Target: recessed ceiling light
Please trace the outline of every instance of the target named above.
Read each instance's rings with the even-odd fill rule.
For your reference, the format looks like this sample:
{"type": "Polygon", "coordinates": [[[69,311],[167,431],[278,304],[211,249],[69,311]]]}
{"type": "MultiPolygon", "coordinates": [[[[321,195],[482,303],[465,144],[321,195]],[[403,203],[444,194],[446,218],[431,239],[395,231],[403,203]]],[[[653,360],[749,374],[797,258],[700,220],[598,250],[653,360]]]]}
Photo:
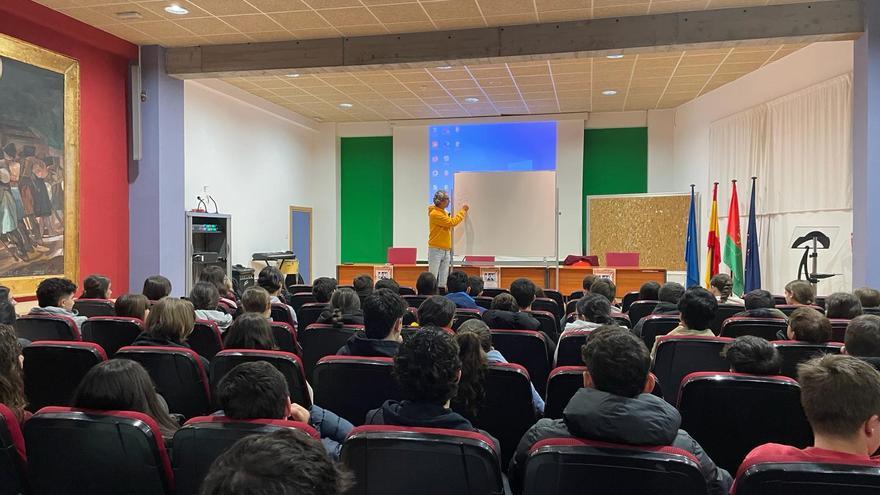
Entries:
{"type": "Polygon", "coordinates": [[[441,70],[447,70],[452,69],[452,66],[448,65],[443,65],[445,66],[437,66],[436,69],[441,70]]]}
{"type": "Polygon", "coordinates": [[[464,98],[464,100],[466,103],[474,103],[479,102],[479,98],[475,97],[468,97],[464,98]]]}
{"type": "Polygon", "coordinates": [[[291,78],[296,78],[300,77],[300,74],[298,73],[290,73],[292,74],[287,74],[286,77],[291,78]]]}
{"type": "Polygon", "coordinates": [[[340,102],[339,107],[347,109],[353,107],[353,104],[349,103],[341,103],[340,102]]]}
{"type": "Polygon", "coordinates": [[[116,17],[123,20],[135,20],[143,18],[142,14],[136,11],[123,11],[115,13],[116,17]]]}
{"type": "Polygon", "coordinates": [[[624,58],[624,55],[622,54],[613,54],[605,56],[608,59],[620,59],[624,58]]]}
{"type": "Polygon", "coordinates": [[[602,90],[602,95],[607,96],[613,96],[618,94],[618,91],[614,90],[604,90],[603,92],[602,90]]]}
{"type": "Polygon", "coordinates": [[[177,4],[172,4],[164,8],[165,11],[171,14],[178,15],[185,15],[189,13],[189,11],[177,4]]]}

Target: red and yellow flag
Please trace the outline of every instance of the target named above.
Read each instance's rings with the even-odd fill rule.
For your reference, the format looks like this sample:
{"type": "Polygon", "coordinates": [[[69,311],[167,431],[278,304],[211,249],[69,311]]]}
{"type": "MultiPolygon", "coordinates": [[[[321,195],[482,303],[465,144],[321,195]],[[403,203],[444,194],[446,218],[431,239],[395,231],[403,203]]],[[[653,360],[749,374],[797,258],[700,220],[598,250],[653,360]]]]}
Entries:
{"type": "Polygon", "coordinates": [[[718,189],[718,184],[716,181],[714,184],[712,204],[709,225],[707,263],[705,284],[708,288],[710,279],[719,272],[719,268],[721,260],[721,249],[718,231],[717,193],[718,189]]]}

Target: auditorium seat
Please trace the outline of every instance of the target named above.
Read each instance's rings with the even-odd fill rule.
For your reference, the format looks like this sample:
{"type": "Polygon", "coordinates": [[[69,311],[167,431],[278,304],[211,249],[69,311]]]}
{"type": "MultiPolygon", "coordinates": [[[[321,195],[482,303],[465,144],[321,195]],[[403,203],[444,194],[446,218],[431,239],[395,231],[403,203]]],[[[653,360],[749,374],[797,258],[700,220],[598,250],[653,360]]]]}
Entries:
{"type": "Polygon", "coordinates": [[[122,348],[116,353],[117,358],[129,359],[138,362],[147,370],[156,386],[156,390],[167,402],[171,413],[181,414],[186,418],[202,415],[211,412],[211,397],[207,375],[201,357],[194,351],[187,348],[151,346],[131,346],[122,348]]]}
{"type": "Polygon", "coordinates": [[[404,314],[402,322],[403,326],[409,326],[414,323],[418,323],[417,308],[410,307],[408,306],[404,314]]]}
{"type": "MultiPolygon", "coordinates": [[[[577,290],[579,291],[574,291],[567,297],[567,301],[570,303],[572,301],[576,301],[583,297],[584,295],[584,291],[582,290],[577,290]]],[[[568,310],[565,311],[568,312],[568,310]]]]}
{"type": "Polygon", "coordinates": [[[533,311],[542,311],[550,313],[557,321],[563,318],[564,314],[564,308],[553,299],[547,298],[538,298],[533,301],[531,307],[533,311]]]}
{"type": "Polygon", "coordinates": [[[14,323],[15,332],[18,337],[33,341],[47,340],[56,341],[78,341],[82,340],[80,332],[73,319],[69,317],[61,315],[24,315],[18,317],[14,323]]]}
{"type": "Polygon", "coordinates": [[[727,319],[722,324],[720,336],[734,338],[749,335],[763,338],[769,341],[776,340],[777,333],[781,330],[784,334],[788,324],[787,320],[782,318],[766,318],[744,317],[735,316],[727,319]]]}
{"type": "Polygon", "coordinates": [[[847,319],[830,319],[832,330],[832,341],[837,342],[844,342],[845,338],[846,330],[851,320],[847,319]]]}
{"type": "Polygon", "coordinates": [[[172,494],[174,490],[173,473],[160,430],[153,418],[139,412],[82,410],[63,407],[48,407],[42,409],[23,425],[28,457],[29,479],[33,495],[115,495],[119,494],[138,495],[172,494]]]}
{"type": "Polygon", "coordinates": [[[726,320],[745,310],[744,305],[739,305],[724,303],[723,304],[719,303],[714,319],[710,323],[709,328],[713,331],[716,336],[720,335],[723,323],[726,320]]]}
{"type": "Polygon", "coordinates": [[[299,331],[298,338],[303,349],[302,364],[307,378],[311,378],[313,370],[317,362],[324,356],[335,355],[340,348],[345,345],[351,336],[359,331],[363,331],[363,325],[350,325],[338,326],[319,324],[314,324],[299,331]]]}
{"type": "Polygon", "coordinates": [[[579,329],[577,330],[568,330],[562,333],[557,346],[554,362],[554,367],[569,366],[578,366],[583,365],[583,361],[581,357],[581,347],[586,341],[592,330],[587,330],[579,329]]]}
{"type": "Polygon", "coordinates": [[[633,325],[632,324],[629,318],[626,314],[617,312],[611,312],[611,316],[616,322],[620,326],[631,329],[633,325]]]}
{"type": "Polygon", "coordinates": [[[403,295],[402,297],[409,307],[415,308],[417,309],[424,301],[428,299],[429,296],[421,295],[403,295]]]}
{"type": "Polygon", "coordinates": [[[652,312],[659,303],[659,301],[653,300],[639,300],[633,302],[629,307],[626,312],[633,326],[639,322],[643,318],[651,314],[652,312]]]}
{"type": "Polygon", "coordinates": [[[544,311],[534,311],[534,310],[527,313],[540,322],[540,330],[543,332],[555,342],[559,338],[560,332],[560,326],[559,322],[551,313],[544,311]]]}
{"type": "Polygon", "coordinates": [[[279,350],[296,354],[301,356],[302,350],[298,342],[297,335],[295,328],[288,324],[283,322],[274,322],[270,322],[274,340],[279,350]]]}
{"type": "Polygon", "coordinates": [[[720,354],[724,346],[734,339],[719,337],[680,336],[666,336],[658,337],[658,346],[653,364],[652,371],[660,382],[666,401],[673,405],[677,402],[680,384],[683,378],[691,373],[702,371],[728,371],[730,367],[720,354]]]}
{"type": "Polygon", "coordinates": [[[292,308],[298,314],[301,307],[306,304],[311,303],[316,303],[315,295],[310,292],[301,292],[299,293],[291,294],[289,298],[288,303],[292,308]]]}
{"type": "Polygon", "coordinates": [[[201,416],[190,419],[173,437],[172,463],[176,488],[175,495],[198,495],[200,486],[214,460],[240,439],[250,435],[266,434],[281,429],[293,429],[301,431],[315,439],[319,439],[318,433],[308,424],[293,421],[268,419],[236,420],[221,416],[201,416]]]}
{"type": "Polygon", "coordinates": [[[676,328],[680,325],[680,315],[673,315],[657,314],[655,315],[649,315],[645,317],[642,327],[642,338],[648,349],[652,349],[656,338],[667,334],[676,328]]]}
{"type": "Polygon", "coordinates": [[[850,464],[824,462],[820,463],[789,459],[784,456],[768,456],[753,459],[741,466],[736,482],[736,495],[874,495],[880,492],[880,468],[875,460],[858,462],[852,460],[850,464]]]}
{"type": "Polygon", "coordinates": [[[187,343],[190,348],[209,361],[219,352],[223,349],[223,345],[221,333],[219,328],[215,321],[196,319],[192,332],[187,339],[187,343]]]}
{"type": "Polygon", "coordinates": [[[27,478],[27,459],[24,440],[19,423],[14,414],[7,406],[0,404],[0,495],[16,495],[29,493],[27,478]]]}
{"type": "Polygon", "coordinates": [[[527,369],[532,382],[540,394],[544,397],[547,378],[551,369],[551,356],[547,356],[548,343],[543,333],[537,331],[523,330],[511,330],[491,329],[493,345],[505,358],[508,362],[522,365],[527,369]]]}
{"type": "Polygon", "coordinates": [[[509,293],[509,290],[501,288],[483,288],[482,295],[492,298],[500,294],[505,293],[509,293]]]}
{"type": "Polygon", "coordinates": [[[115,307],[113,301],[105,299],[85,299],[81,298],[74,301],[73,309],[78,315],[87,317],[102,316],[115,316],[115,307]]]}
{"type": "Polygon", "coordinates": [[[795,380],[781,376],[763,376],[724,372],[700,372],[690,374],[683,379],[677,407],[682,417],[681,429],[687,431],[701,446],[717,465],[734,474],[746,455],[754,448],[765,443],[779,443],[803,448],[812,444],[812,433],[800,404],[800,388],[795,380]]]}
{"type": "Polygon", "coordinates": [[[638,446],[609,443],[577,438],[551,438],[539,441],[532,446],[524,467],[523,495],[566,495],[576,493],[586,493],[626,495],[661,494],[670,495],[706,495],[706,483],[701,471],[698,459],[688,451],[671,446],[638,446]]]}
{"type": "Polygon", "coordinates": [[[363,424],[368,411],[378,408],[387,400],[402,400],[396,381],[392,375],[393,359],[388,357],[341,356],[335,355],[321,358],[315,367],[313,374],[314,400],[317,405],[332,411],[357,426],[363,424]]]}
{"type": "Polygon", "coordinates": [[[296,328],[297,326],[294,320],[294,316],[292,315],[288,306],[282,303],[271,303],[270,316],[273,321],[286,323],[292,327],[296,328]]]}
{"type": "Polygon", "coordinates": [[[547,384],[544,417],[552,419],[561,419],[563,410],[577,390],[584,386],[583,374],[587,369],[583,366],[562,366],[553,369],[549,375],[547,384]]]}
{"type": "Polygon", "coordinates": [[[317,322],[322,312],[329,307],[328,303],[316,303],[307,303],[302,305],[297,311],[297,323],[300,328],[305,328],[312,324],[317,322]]]}
{"type": "Polygon", "coordinates": [[[236,316],[236,313],[239,311],[237,307],[233,307],[228,300],[221,299],[218,303],[217,310],[224,313],[229,315],[236,316]]]}
{"type": "Polygon", "coordinates": [[[290,284],[292,285],[287,285],[287,290],[290,295],[302,293],[312,293],[312,286],[305,284],[290,284]]]}
{"type": "Polygon", "coordinates": [[[782,356],[782,364],[781,375],[797,379],[797,365],[803,362],[823,354],[840,354],[843,348],[843,344],[838,342],[830,342],[822,344],[815,344],[799,341],[774,341],[773,344],[782,356]]]}
{"type": "Polygon", "coordinates": [[[638,300],[639,296],[639,291],[633,291],[626,293],[623,297],[621,301],[621,308],[622,312],[627,313],[632,303],[638,300]]]}
{"type": "Polygon", "coordinates": [[[579,300],[580,299],[569,299],[565,306],[565,314],[568,315],[577,314],[577,304],[579,300]]]}
{"type": "Polygon", "coordinates": [[[120,348],[130,345],[144,329],[143,322],[137,318],[121,317],[111,316],[113,317],[91,317],[82,325],[82,337],[84,341],[93,342],[101,346],[109,358],[113,357],[120,348]]]}
{"type": "MultiPolygon", "coordinates": [[[[563,310],[565,301],[564,297],[559,291],[548,289],[544,289],[545,297],[554,300],[557,304],[561,311],[563,310]]],[[[560,318],[563,316],[561,315],[558,317],[560,318]]]]}
{"type": "Polygon", "coordinates": [[[798,308],[807,307],[813,308],[823,314],[824,314],[824,308],[819,306],[813,305],[810,306],[778,304],[775,309],[778,309],[788,316],[798,308]]]}
{"type": "Polygon", "coordinates": [[[404,286],[400,286],[398,292],[401,296],[408,295],[416,295],[416,291],[412,287],[404,286]]]}
{"type": "Polygon", "coordinates": [[[358,483],[346,495],[383,495],[398,494],[443,495],[455,494],[468,495],[500,495],[504,493],[501,470],[497,451],[490,438],[477,432],[428,428],[415,428],[377,425],[357,426],[343,445],[341,457],[344,464],[353,471],[358,483]]]}
{"type": "Polygon", "coordinates": [[[474,297],[475,303],[479,306],[485,309],[491,309],[492,298],[487,296],[481,296],[483,295],[474,297]]]}
{"type": "Polygon", "coordinates": [[[826,302],[827,296],[816,296],[815,299],[815,305],[823,309],[823,314],[826,308],[826,302]]]}
{"type": "Polygon", "coordinates": [[[452,326],[453,330],[457,331],[461,324],[468,320],[473,319],[480,319],[481,315],[479,311],[474,309],[469,309],[457,308],[455,311],[455,315],[453,319],[452,326]]]}
{"type": "Polygon", "coordinates": [[[27,396],[29,410],[35,411],[45,406],[68,406],[75,390],[83,377],[94,365],[107,360],[107,356],[99,345],[89,342],[59,341],[38,341],[23,349],[24,363],[23,367],[25,391],[27,396]]]}
{"type": "Polygon", "coordinates": [[[239,364],[247,362],[264,361],[278,369],[286,379],[291,401],[308,408],[312,404],[303,370],[302,363],[299,357],[291,353],[280,351],[241,349],[225,349],[216,355],[210,364],[210,385],[212,391],[216,391],[217,386],[223,377],[233,368],[239,364]]]}

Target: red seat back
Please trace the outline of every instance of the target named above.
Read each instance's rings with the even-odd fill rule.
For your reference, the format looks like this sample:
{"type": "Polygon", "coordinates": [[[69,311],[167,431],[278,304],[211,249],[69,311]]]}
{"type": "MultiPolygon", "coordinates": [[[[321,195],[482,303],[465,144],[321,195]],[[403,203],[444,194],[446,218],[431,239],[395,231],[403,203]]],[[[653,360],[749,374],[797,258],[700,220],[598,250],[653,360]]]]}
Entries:
{"type": "Polygon", "coordinates": [[[226,349],[215,356],[210,365],[211,389],[215,390],[221,379],[233,368],[241,363],[259,361],[266,361],[280,371],[286,378],[291,401],[308,408],[312,403],[307,387],[300,358],[294,354],[281,351],[236,349],[226,349]]]}
{"type": "Polygon", "coordinates": [[[728,371],[730,367],[720,354],[725,344],[730,343],[733,339],[719,337],[667,336],[658,337],[658,345],[653,365],[652,371],[660,382],[666,400],[673,405],[677,402],[679,387],[683,378],[691,373],[702,371],[728,371]]]}
{"type": "Polygon", "coordinates": [[[583,361],[581,357],[581,346],[584,345],[592,330],[582,330],[567,330],[561,334],[556,350],[556,354],[554,362],[554,367],[569,366],[579,366],[583,365],[583,361]]]}
{"type": "Polygon", "coordinates": [[[118,350],[116,357],[128,359],[139,362],[149,373],[159,393],[167,402],[171,413],[181,414],[186,418],[197,416],[211,412],[211,396],[206,372],[201,357],[191,349],[178,347],[144,346],[129,346],[118,350]]]}
{"type": "Polygon", "coordinates": [[[735,483],[736,495],[823,495],[831,493],[835,495],[872,495],[880,492],[880,469],[876,460],[862,461],[850,461],[846,464],[829,462],[804,462],[799,459],[792,459],[785,456],[757,456],[741,466],[735,483]]]}
{"type": "Polygon", "coordinates": [[[221,333],[218,326],[215,321],[196,319],[192,332],[187,339],[187,343],[191,349],[209,361],[219,352],[223,349],[223,343],[221,333]]]}
{"type": "Polygon", "coordinates": [[[283,322],[278,322],[272,321],[271,326],[274,340],[279,350],[296,354],[301,356],[302,350],[298,342],[295,328],[288,324],[283,322]]]}
{"type": "Polygon", "coordinates": [[[315,302],[313,303],[307,303],[302,305],[297,311],[297,323],[300,328],[305,328],[312,324],[317,322],[322,312],[329,307],[329,303],[319,303],[315,302]]]}
{"type": "Polygon", "coordinates": [[[722,323],[721,332],[720,336],[734,338],[749,335],[759,337],[769,341],[777,340],[777,334],[781,329],[784,335],[788,325],[787,320],[782,318],[764,318],[735,316],[728,318],[722,323]]]}
{"type": "Polygon", "coordinates": [[[532,382],[540,394],[544,395],[546,387],[547,378],[552,367],[551,363],[552,357],[547,355],[547,340],[542,332],[527,330],[515,330],[491,329],[493,346],[503,355],[508,362],[522,365],[527,369],[532,382]]]}
{"type": "Polygon", "coordinates": [[[831,324],[832,328],[832,341],[837,342],[844,342],[847,328],[851,320],[847,319],[830,319],[831,324]]]}
{"type": "Polygon", "coordinates": [[[30,410],[35,411],[46,406],[65,406],[69,404],[76,388],[82,379],[92,366],[107,360],[107,356],[99,345],[89,342],[59,341],[38,341],[23,349],[24,363],[24,382],[30,410]]]}
{"type": "Polygon", "coordinates": [[[314,369],[312,382],[314,389],[315,402],[325,408],[334,412],[357,426],[364,423],[366,415],[370,410],[378,408],[387,400],[399,400],[403,398],[392,375],[393,359],[388,357],[370,357],[333,355],[321,358],[314,369]]]}
{"type": "Polygon", "coordinates": [[[840,354],[843,348],[843,344],[838,342],[831,342],[820,344],[814,344],[806,342],[785,340],[787,341],[776,341],[772,343],[782,355],[782,368],[780,374],[797,380],[797,365],[803,362],[818,356],[826,354],[840,354]]]}
{"type": "Polygon", "coordinates": [[[29,492],[26,475],[27,471],[27,459],[24,439],[16,415],[6,406],[0,403],[0,494],[7,495],[14,495],[29,492]]]}
{"type": "Polygon", "coordinates": [[[33,342],[43,340],[62,341],[78,341],[82,340],[80,332],[75,322],[72,318],[62,315],[50,315],[25,315],[18,317],[14,324],[17,336],[29,340],[33,342]]]}
{"type": "Polygon", "coordinates": [[[289,307],[282,303],[271,303],[270,315],[273,321],[286,323],[296,329],[296,323],[289,307]]]}
{"type": "Polygon", "coordinates": [[[143,322],[136,318],[108,316],[91,317],[83,323],[82,336],[84,341],[93,342],[101,346],[109,358],[113,357],[120,348],[130,345],[144,329],[143,322]]]}
{"type": "Polygon", "coordinates": [[[357,332],[363,330],[363,326],[357,325],[345,325],[341,326],[314,324],[298,332],[298,337],[303,349],[303,366],[307,378],[311,378],[314,367],[321,358],[330,355],[335,355],[340,348],[345,345],[349,338],[357,332]]]}
{"type": "Polygon", "coordinates": [[[103,316],[115,316],[115,306],[112,301],[105,299],[87,299],[79,298],[74,303],[73,310],[79,315],[88,317],[103,316]]]}

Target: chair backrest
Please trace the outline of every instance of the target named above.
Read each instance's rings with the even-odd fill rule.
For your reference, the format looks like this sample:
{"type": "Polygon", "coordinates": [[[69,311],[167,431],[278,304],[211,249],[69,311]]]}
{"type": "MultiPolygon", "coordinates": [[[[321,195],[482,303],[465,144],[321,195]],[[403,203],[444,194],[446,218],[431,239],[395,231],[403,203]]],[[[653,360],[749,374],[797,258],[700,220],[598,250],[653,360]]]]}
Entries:
{"type": "Polygon", "coordinates": [[[849,464],[822,462],[807,462],[789,459],[784,456],[758,456],[741,466],[736,482],[736,495],[822,495],[830,493],[837,495],[871,495],[880,492],[880,469],[875,460],[849,464]]]}
{"type": "MultiPolygon", "coordinates": [[[[569,303],[573,301],[577,301],[578,300],[584,296],[584,291],[582,290],[577,290],[568,295],[567,300],[569,303]]],[[[568,312],[568,310],[565,311],[568,312]]]]}
{"type": "Polygon", "coordinates": [[[200,487],[213,461],[240,439],[250,435],[265,434],[281,429],[294,429],[302,431],[315,439],[319,438],[317,432],[309,425],[293,421],[268,419],[236,420],[222,416],[199,416],[191,419],[175,433],[173,440],[172,461],[177,495],[198,495],[200,487]]]}
{"type": "Polygon", "coordinates": [[[502,293],[509,293],[509,290],[501,288],[485,288],[482,293],[482,295],[492,298],[502,293]]]}
{"type": "Polygon", "coordinates": [[[129,411],[101,411],[74,409],[65,407],[48,407],[42,409],[25,424],[24,429],[28,458],[29,479],[33,494],[88,494],[109,495],[122,493],[136,495],[170,494],[174,492],[174,482],[172,469],[159,427],[153,419],[145,414],[129,411]]]}
{"type": "Polygon", "coordinates": [[[15,331],[17,336],[34,342],[42,340],[61,341],[78,341],[82,340],[80,332],[76,324],[72,318],[62,315],[50,315],[24,315],[17,318],[14,324],[15,331]]]}
{"type": "Polygon", "coordinates": [[[301,328],[305,328],[310,325],[317,322],[322,312],[329,307],[329,303],[320,303],[316,302],[314,303],[307,303],[302,305],[297,311],[298,326],[301,328]]]}
{"type": "Polygon", "coordinates": [[[287,286],[287,290],[291,295],[301,293],[312,293],[312,289],[313,289],[311,285],[301,284],[292,284],[287,286]]]}
{"type": "Polygon", "coordinates": [[[409,307],[418,308],[421,304],[423,302],[428,299],[429,296],[421,295],[402,295],[402,297],[409,307]]]}
{"type": "Polygon", "coordinates": [[[316,299],[313,293],[309,292],[301,292],[299,293],[291,294],[288,303],[293,309],[297,314],[302,306],[309,303],[317,303],[316,299]]]}
{"type": "Polygon", "coordinates": [[[17,495],[25,493],[29,493],[27,479],[27,461],[25,443],[18,420],[13,412],[6,406],[0,403],[0,495],[17,495]]]}
{"type": "Polygon", "coordinates": [[[554,299],[548,298],[538,298],[533,301],[531,308],[535,311],[544,311],[549,313],[557,320],[564,318],[564,308],[561,303],[557,303],[554,299]]]}
{"type": "Polygon", "coordinates": [[[417,308],[407,306],[406,310],[403,316],[402,321],[403,326],[409,326],[413,324],[418,322],[417,308]]]}
{"type": "Polygon", "coordinates": [[[401,296],[408,295],[416,295],[416,292],[414,288],[407,286],[400,286],[399,288],[399,292],[398,292],[401,296]]]}
{"type": "Polygon", "coordinates": [[[358,482],[348,494],[353,495],[380,495],[417,493],[421,495],[500,495],[504,493],[500,464],[497,453],[491,439],[480,433],[455,430],[369,425],[354,428],[342,447],[342,461],[353,471],[358,482]],[[389,466],[393,466],[394,470],[405,475],[389,475],[389,466]]]}
{"type": "Polygon", "coordinates": [[[706,485],[698,459],[688,451],[668,446],[636,446],[608,443],[576,438],[552,438],[539,441],[531,447],[524,469],[523,495],[564,495],[574,493],[582,493],[587,485],[590,493],[613,493],[617,495],[661,494],[672,495],[706,495],[706,485]]]}
{"type": "Polygon", "coordinates": [[[851,320],[847,319],[830,319],[832,330],[832,341],[837,342],[844,342],[845,338],[846,330],[851,320]]]}
{"type": "Polygon", "coordinates": [[[548,289],[544,289],[545,297],[554,300],[557,304],[561,310],[564,310],[565,299],[561,292],[554,290],[548,289]]]}
{"type": "Polygon", "coordinates": [[[473,319],[480,319],[481,315],[479,311],[474,309],[467,309],[460,308],[456,309],[452,324],[452,329],[457,331],[461,324],[468,320],[473,319]]]}
{"type": "Polygon", "coordinates": [[[547,378],[551,369],[551,356],[547,356],[547,345],[546,338],[543,333],[537,331],[523,330],[498,330],[491,330],[493,346],[503,354],[508,362],[519,364],[525,367],[535,387],[542,396],[545,392],[547,378]]]}
{"type": "Polygon", "coordinates": [[[83,341],[93,342],[101,346],[109,358],[113,357],[120,348],[130,345],[144,329],[144,325],[142,321],[136,318],[109,316],[91,317],[83,323],[82,332],[83,341]]]}
{"type": "Polygon", "coordinates": [[[301,356],[302,350],[298,342],[297,335],[295,328],[288,324],[283,322],[276,322],[274,321],[270,323],[275,342],[279,350],[296,354],[301,356]]]}
{"type": "Polygon", "coordinates": [[[653,300],[636,300],[627,308],[626,312],[633,326],[643,318],[651,314],[655,308],[659,303],[659,301],[653,300]]]}
{"type": "Polygon", "coordinates": [[[298,338],[303,350],[302,362],[307,378],[311,378],[314,367],[321,358],[330,355],[335,355],[340,348],[345,345],[349,338],[356,333],[363,330],[363,326],[350,325],[338,326],[318,324],[314,324],[299,331],[298,338]]]}
{"type": "Polygon", "coordinates": [[[784,332],[788,325],[787,320],[782,318],[731,317],[723,321],[720,336],[734,338],[749,335],[763,338],[769,341],[776,340],[777,333],[781,330],[784,332]]]}
{"type": "Polygon", "coordinates": [[[642,327],[642,338],[648,349],[652,349],[656,338],[667,334],[680,325],[680,315],[671,315],[657,314],[644,317],[642,327]]]}
{"type": "Polygon", "coordinates": [[[193,330],[187,340],[187,342],[191,349],[209,361],[219,352],[223,349],[223,343],[221,333],[218,326],[215,321],[196,319],[193,330]]]}
{"type": "Polygon", "coordinates": [[[481,296],[474,297],[475,303],[479,306],[485,309],[490,309],[493,298],[486,296],[481,296]]]}
{"type": "Polygon", "coordinates": [[[709,326],[713,331],[715,335],[720,335],[723,323],[726,320],[745,310],[744,306],[725,303],[719,303],[714,319],[710,322],[709,326]]]}
{"type": "Polygon", "coordinates": [[[592,330],[568,330],[563,332],[559,339],[556,349],[556,355],[554,361],[554,367],[571,366],[580,366],[584,364],[581,358],[581,347],[586,341],[592,330]]]}
{"type": "MultiPolygon", "coordinates": [[[[778,309],[788,316],[789,316],[797,309],[805,306],[801,305],[795,305],[777,304],[775,309],[778,309]]],[[[825,313],[824,308],[820,306],[814,305],[806,306],[814,309],[819,312],[823,314],[825,313]]]]}
{"type": "Polygon", "coordinates": [[[393,359],[386,357],[334,356],[325,356],[319,360],[313,371],[314,400],[316,404],[346,419],[356,426],[362,425],[368,412],[381,406],[386,399],[402,400],[396,381],[392,375],[393,359]]]}
{"type": "Polygon", "coordinates": [[[844,345],[839,342],[831,342],[820,344],[814,344],[806,342],[796,341],[775,341],[773,344],[781,354],[782,360],[782,368],[780,374],[792,378],[797,379],[797,365],[812,358],[825,354],[840,354],[844,345]]]}
{"type": "Polygon", "coordinates": [[[734,473],[746,455],[754,448],[765,443],[779,443],[803,448],[812,444],[812,433],[800,403],[800,388],[795,380],[781,376],[762,376],[723,372],[700,372],[690,374],[683,379],[678,405],[682,418],[681,428],[689,433],[701,446],[717,465],[734,473]]]}
{"type": "Polygon", "coordinates": [[[545,311],[532,310],[527,313],[540,322],[540,330],[549,336],[552,340],[557,340],[560,333],[560,322],[552,313],[545,311]]]}
{"type": "Polygon", "coordinates": [[[221,379],[233,368],[239,364],[247,362],[265,361],[272,365],[284,375],[287,382],[291,401],[308,408],[312,405],[302,365],[301,358],[294,354],[280,351],[241,349],[225,349],[216,355],[210,364],[210,378],[211,390],[215,391],[221,379]]]}
{"type": "Polygon", "coordinates": [[[282,303],[271,303],[270,314],[273,321],[286,323],[294,328],[298,327],[294,321],[294,316],[292,315],[288,306],[282,303]]]}
{"type": "Polygon", "coordinates": [[[629,317],[625,313],[612,312],[611,317],[615,320],[618,325],[631,329],[633,325],[629,317]]]}
{"type": "Polygon", "coordinates": [[[621,308],[624,313],[628,312],[629,308],[630,308],[631,304],[637,301],[639,297],[639,291],[632,291],[626,293],[623,297],[621,301],[621,308]]]}
{"type": "Polygon", "coordinates": [[[147,370],[156,386],[158,392],[166,401],[171,413],[181,414],[186,418],[202,415],[211,411],[211,398],[209,384],[201,357],[191,349],[179,347],[145,346],[128,346],[120,349],[116,354],[117,358],[130,359],[139,363],[147,370]]]}
{"type": "Polygon", "coordinates": [[[88,317],[101,316],[115,316],[115,307],[112,301],[104,299],[83,299],[81,298],[74,301],[73,310],[79,315],[88,317]]]}
{"type": "Polygon", "coordinates": [[[702,371],[728,371],[731,367],[720,355],[724,345],[733,341],[733,339],[718,337],[675,336],[663,336],[658,338],[659,343],[657,348],[652,371],[660,382],[667,402],[674,405],[677,401],[680,385],[683,378],[691,373],[702,371]]]}
{"type": "Polygon", "coordinates": [[[566,406],[573,395],[584,385],[583,374],[587,368],[583,366],[561,366],[552,370],[548,378],[546,393],[546,398],[544,414],[544,418],[557,419],[561,419],[563,411],[566,406]]]}
{"type": "Polygon", "coordinates": [[[107,356],[99,345],[89,342],[59,341],[38,341],[22,350],[24,358],[24,382],[30,410],[35,411],[46,406],[64,406],[69,405],[75,390],[84,376],[94,365],[107,360],[107,356]]]}

